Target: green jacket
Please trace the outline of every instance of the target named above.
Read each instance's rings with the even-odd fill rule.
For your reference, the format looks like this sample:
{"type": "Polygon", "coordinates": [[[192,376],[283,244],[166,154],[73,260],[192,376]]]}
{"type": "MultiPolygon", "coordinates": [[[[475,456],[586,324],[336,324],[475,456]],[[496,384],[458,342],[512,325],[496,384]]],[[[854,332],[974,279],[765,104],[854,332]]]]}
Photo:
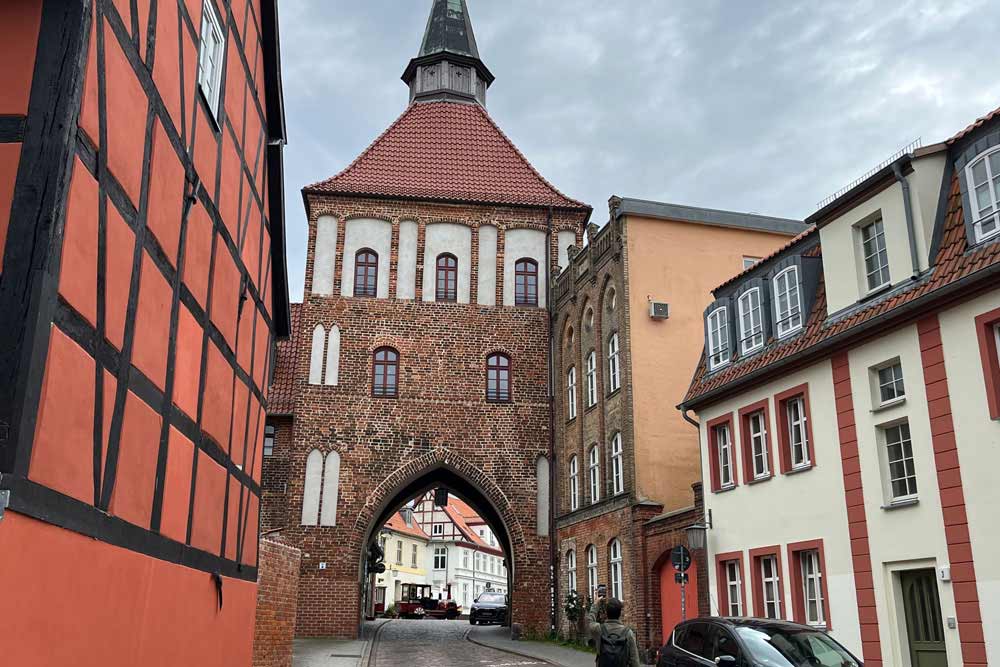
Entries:
{"type": "Polygon", "coordinates": [[[611,631],[619,633],[624,631],[628,638],[628,667],[641,667],[636,639],[633,631],[618,620],[607,619],[602,623],[597,621],[598,604],[594,604],[587,616],[588,624],[588,634],[593,640],[599,657],[601,650],[601,640],[602,628],[606,628],[611,631]]]}

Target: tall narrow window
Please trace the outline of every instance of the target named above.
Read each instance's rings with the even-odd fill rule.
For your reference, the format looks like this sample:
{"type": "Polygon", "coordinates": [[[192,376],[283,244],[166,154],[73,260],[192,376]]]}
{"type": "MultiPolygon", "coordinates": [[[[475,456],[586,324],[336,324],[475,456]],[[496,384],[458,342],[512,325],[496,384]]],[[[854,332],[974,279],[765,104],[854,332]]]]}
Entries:
{"type": "Polygon", "coordinates": [[[572,549],[567,552],[566,558],[567,566],[567,591],[577,591],[577,577],[576,554],[572,549]]]}
{"type": "Polygon", "coordinates": [[[742,294],[739,299],[740,331],[740,347],[743,354],[749,353],[762,347],[764,343],[760,292],[760,288],[754,288],[742,294]]]}
{"type": "Polygon", "coordinates": [[[511,398],[511,366],[510,359],[504,354],[496,353],[488,357],[487,364],[487,402],[509,402],[511,398]]]}
{"type": "Polygon", "coordinates": [[[446,569],[447,559],[447,547],[435,547],[434,552],[433,566],[435,570],[442,570],[446,569]]]}
{"type": "Polygon", "coordinates": [[[339,491],[340,457],[338,451],[330,451],[326,457],[324,465],[322,492],[322,501],[320,519],[320,526],[335,526],[337,521],[337,514],[339,491]]]}
{"type": "Polygon", "coordinates": [[[598,502],[601,496],[600,489],[600,455],[598,445],[591,448],[589,456],[589,472],[590,500],[591,504],[598,502]]]}
{"type": "Polygon", "coordinates": [[[779,338],[789,335],[802,328],[801,300],[799,289],[798,267],[792,266],[778,274],[773,281],[773,287],[775,303],[777,333],[779,338]]]}
{"type": "Polygon", "coordinates": [[[888,259],[882,219],[879,219],[861,228],[861,236],[867,285],[869,292],[890,283],[888,259]]]}
{"type": "Polygon", "coordinates": [[[320,504],[323,468],[323,456],[320,451],[314,449],[308,455],[306,461],[304,487],[302,505],[301,524],[305,526],[318,526],[319,520],[320,504]]]}
{"type": "Polygon", "coordinates": [[[410,560],[411,564],[411,567],[416,568],[418,565],[418,546],[414,543],[411,547],[411,556],[410,560]]]}
{"type": "Polygon", "coordinates": [[[575,419],[577,412],[577,383],[575,367],[570,367],[567,373],[567,420],[575,419]]]}
{"type": "Polygon", "coordinates": [[[536,261],[528,258],[518,259],[515,265],[515,306],[538,306],[538,265],[536,261]]]}
{"type": "Polygon", "coordinates": [[[311,347],[310,363],[308,381],[310,385],[320,385],[322,382],[324,357],[326,341],[326,330],[321,324],[317,324],[313,331],[311,347]]]}
{"type": "Polygon", "coordinates": [[[597,550],[594,545],[587,546],[587,565],[588,589],[591,599],[596,599],[596,591],[598,584],[598,574],[597,569],[598,561],[597,550]]]}
{"type": "Polygon", "coordinates": [[[780,604],[781,605],[779,581],[779,568],[776,556],[768,555],[759,559],[761,583],[761,591],[764,617],[775,619],[781,618],[780,604]]]}
{"type": "Polygon", "coordinates": [[[611,597],[623,600],[622,569],[622,547],[618,538],[611,541],[609,549],[610,581],[610,593],[611,597]]]}
{"type": "Polygon", "coordinates": [[[877,370],[879,389],[879,399],[882,404],[892,402],[905,396],[905,389],[901,364],[897,361],[877,370]]]}
{"type": "Polygon", "coordinates": [[[454,255],[448,254],[442,254],[437,257],[436,266],[436,287],[435,300],[441,302],[453,302],[457,301],[457,290],[458,260],[454,255]]]}
{"type": "Polygon", "coordinates": [[[201,48],[198,65],[198,79],[199,87],[215,120],[218,120],[223,62],[225,54],[223,34],[220,20],[211,1],[207,0],[203,4],[201,31],[201,48]]]}
{"type": "Polygon", "coordinates": [[[403,543],[401,539],[396,541],[396,564],[401,566],[403,563],[403,543]]]}
{"type": "Polygon", "coordinates": [[[726,611],[728,616],[738,617],[743,615],[743,606],[742,591],[743,587],[741,574],[740,562],[736,560],[725,561],[724,568],[726,578],[725,585],[726,585],[728,605],[726,611]]]}
{"type": "Polygon", "coordinates": [[[592,350],[587,357],[586,373],[587,389],[587,406],[591,407],[597,404],[597,397],[596,352],[592,350]]]}
{"type": "Polygon", "coordinates": [[[608,392],[612,393],[620,388],[620,374],[619,345],[618,334],[616,333],[610,337],[608,344],[608,392]]]}
{"type": "Polygon", "coordinates": [[[764,411],[756,411],[747,416],[745,423],[749,429],[750,447],[750,453],[752,457],[752,471],[754,479],[761,479],[770,476],[766,420],[764,411]]]}
{"type": "Polygon", "coordinates": [[[735,484],[733,461],[733,456],[732,439],[730,426],[727,422],[714,427],[713,432],[716,448],[716,455],[718,459],[718,467],[719,487],[722,489],[732,488],[735,484]]]}
{"type": "Polygon", "coordinates": [[[397,351],[391,348],[386,347],[375,350],[373,368],[373,396],[378,397],[393,398],[398,395],[398,376],[399,356],[397,351]]]}
{"type": "Polygon", "coordinates": [[[721,307],[712,311],[707,318],[709,370],[713,370],[727,364],[731,358],[729,340],[727,307],[721,307]]]}
{"type": "Polygon", "coordinates": [[[801,572],[805,618],[805,623],[812,625],[825,625],[826,621],[824,611],[824,606],[821,563],[818,550],[799,551],[799,560],[801,572]]]}
{"type": "Polygon", "coordinates": [[[789,399],[785,404],[785,411],[787,420],[792,469],[808,468],[811,464],[808,438],[807,421],[804,398],[799,396],[789,399]]]}
{"type": "Polygon", "coordinates": [[[891,499],[897,501],[917,497],[917,485],[910,433],[908,423],[904,422],[884,429],[891,499]]]}
{"type": "Polygon", "coordinates": [[[272,456],[274,447],[275,437],[275,427],[268,423],[265,427],[263,449],[263,456],[268,457],[272,456]]]}
{"type": "Polygon", "coordinates": [[[570,458],[569,469],[570,495],[570,506],[572,512],[579,508],[579,486],[578,457],[575,455],[570,458]]]}
{"type": "Polygon", "coordinates": [[[378,259],[378,255],[372,250],[365,248],[358,251],[355,256],[355,270],[354,293],[355,297],[377,297],[378,259]]]}
{"type": "Polygon", "coordinates": [[[623,458],[622,439],[620,433],[616,433],[612,439],[611,444],[612,479],[613,493],[616,495],[624,492],[623,467],[624,469],[623,458]]]}
{"type": "Polygon", "coordinates": [[[975,221],[973,224],[976,241],[980,242],[1000,233],[1000,148],[995,148],[967,166],[966,176],[969,187],[969,194],[975,212],[970,212],[975,221]]]}

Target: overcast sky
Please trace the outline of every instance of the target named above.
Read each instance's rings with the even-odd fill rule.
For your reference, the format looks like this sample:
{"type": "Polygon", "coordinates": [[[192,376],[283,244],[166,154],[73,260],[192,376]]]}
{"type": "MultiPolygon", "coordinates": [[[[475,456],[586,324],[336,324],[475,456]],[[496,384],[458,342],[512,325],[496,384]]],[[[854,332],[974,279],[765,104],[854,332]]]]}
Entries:
{"type": "MultiPolygon", "coordinates": [[[[821,200],[919,136],[926,145],[943,139],[1000,104],[996,37],[1000,23],[998,0],[890,0],[755,2],[725,0],[467,0],[481,56],[497,78],[488,95],[488,112],[534,165],[558,189],[595,207],[594,222],[607,221],[607,199],[611,194],[795,218],[807,217],[821,200]]],[[[280,0],[282,63],[288,134],[285,177],[290,292],[295,301],[302,299],[307,227],[300,192],[302,186],[331,176],[343,169],[405,110],[408,90],[399,78],[409,59],[417,54],[432,0],[280,0]]]]}

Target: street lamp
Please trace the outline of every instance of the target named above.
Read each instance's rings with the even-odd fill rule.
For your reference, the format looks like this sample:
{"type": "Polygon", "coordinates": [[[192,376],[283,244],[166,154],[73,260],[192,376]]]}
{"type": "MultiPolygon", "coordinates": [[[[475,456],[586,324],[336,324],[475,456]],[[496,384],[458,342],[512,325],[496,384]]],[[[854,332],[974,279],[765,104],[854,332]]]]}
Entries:
{"type": "Polygon", "coordinates": [[[700,550],[706,548],[708,526],[701,524],[696,524],[686,528],[687,544],[689,549],[694,550],[700,550]]]}

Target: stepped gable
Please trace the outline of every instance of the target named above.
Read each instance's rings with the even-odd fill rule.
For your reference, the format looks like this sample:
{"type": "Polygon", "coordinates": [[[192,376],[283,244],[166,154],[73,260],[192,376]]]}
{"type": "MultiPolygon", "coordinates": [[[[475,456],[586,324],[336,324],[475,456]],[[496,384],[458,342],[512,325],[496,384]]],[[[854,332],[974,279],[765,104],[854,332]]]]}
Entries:
{"type": "Polygon", "coordinates": [[[554,208],[589,211],[590,207],[563,194],[542,177],[479,105],[456,102],[418,102],[413,104],[370,146],[349,166],[336,176],[304,188],[303,194],[353,195],[554,208]]]}

